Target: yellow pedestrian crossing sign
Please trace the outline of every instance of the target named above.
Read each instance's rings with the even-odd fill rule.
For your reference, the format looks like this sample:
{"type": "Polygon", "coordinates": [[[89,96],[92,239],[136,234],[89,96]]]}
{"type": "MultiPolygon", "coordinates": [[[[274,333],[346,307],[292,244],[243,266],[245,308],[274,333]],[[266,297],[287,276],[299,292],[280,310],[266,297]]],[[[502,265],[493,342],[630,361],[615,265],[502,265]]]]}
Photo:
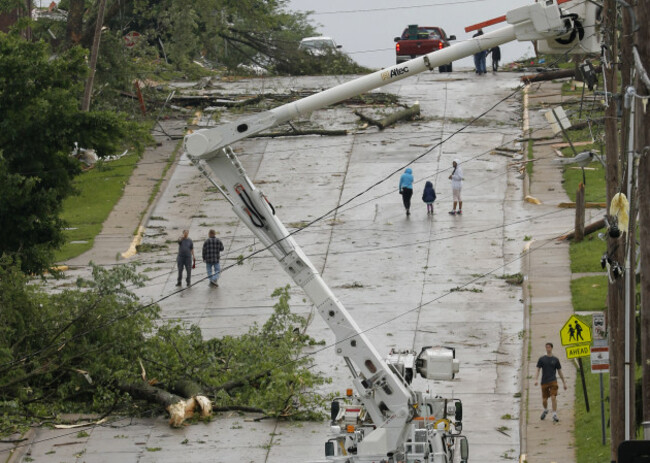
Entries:
{"type": "Polygon", "coordinates": [[[591,343],[592,339],[590,327],[581,321],[576,316],[571,316],[562,328],[560,334],[561,341],[563,346],[578,344],[591,343]]]}

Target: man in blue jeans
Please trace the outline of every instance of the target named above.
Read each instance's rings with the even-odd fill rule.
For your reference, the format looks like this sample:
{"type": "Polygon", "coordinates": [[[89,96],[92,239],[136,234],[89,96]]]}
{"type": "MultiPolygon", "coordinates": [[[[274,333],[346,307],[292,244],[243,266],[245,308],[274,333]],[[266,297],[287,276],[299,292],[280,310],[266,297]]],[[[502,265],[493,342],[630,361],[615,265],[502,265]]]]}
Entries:
{"type": "MultiPolygon", "coordinates": [[[[487,51],[481,51],[473,55],[474,57],[475,71],[478,75],[482,75],[486,73],[486,63],[487,51]]],[[[473,38],[480,37],[483,33],[482,29],[479,29],[476,34],[473,35],[473,38]]]]}
{"type": "Polygon", "coordinates": [[[220,273],[220,266],[219,262],[220,258],[220,254],[224,249],[224,245],[216,236],[216,231],[211,228],[208,239],[204,242],[202,252],[202,258],[206,264],[206,268],[210,285],[218,288],[218,280],[220,273]]]}

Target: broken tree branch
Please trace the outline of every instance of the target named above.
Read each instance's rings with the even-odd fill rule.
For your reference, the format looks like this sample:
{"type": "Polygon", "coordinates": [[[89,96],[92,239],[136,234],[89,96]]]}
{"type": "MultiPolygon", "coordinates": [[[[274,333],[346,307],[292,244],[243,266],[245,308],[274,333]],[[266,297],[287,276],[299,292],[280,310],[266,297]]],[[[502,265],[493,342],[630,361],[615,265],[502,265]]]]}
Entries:
{"type": "Polygon", "coordinates": [[[333,130],[317,129],[313,129],[303,130],[295,129],[292,131],[280,132],[260,133],[252,136],[249,138],[262,138],[266,137],[270,138],[290,136],[316,135],[335,136],[344,136],[349,134],[346,130],[333,130]]]}
{"type": "MultiPolygon", "coordinates": [[[[585,225],[584,232],[585,236],[592,233],[605,227],[605,223],[604,219],[602,219],[586,226],[585,225]]],[[[562,236],[557,238],[558,241],[571,240],[575,237],[575,231],[562,236]]]]}
{"type": "Polygon", "coordinates": [[[381,131],[401,120],[410,120],[420,115],[420,107],[418,102],[411,107],[391,114],[380,120],[376,120],[357,111],[353,112],[360,118],[367,123],[377,126],[381,131]]]}
{"type": "MultiPolygon", "coordinates": [[[[577,69],[562,69],[564,70],[550,71],[544,72],[532,75],[525,75],[520,78],[521,81],[525,83],[529,83],[552,80],[556,79],[565,78],[574,78],[580,81],[582,77],[577,69]]],[[[601,67],[599,66],[593,70],[597,73],[601,73],[601,67]]]]}

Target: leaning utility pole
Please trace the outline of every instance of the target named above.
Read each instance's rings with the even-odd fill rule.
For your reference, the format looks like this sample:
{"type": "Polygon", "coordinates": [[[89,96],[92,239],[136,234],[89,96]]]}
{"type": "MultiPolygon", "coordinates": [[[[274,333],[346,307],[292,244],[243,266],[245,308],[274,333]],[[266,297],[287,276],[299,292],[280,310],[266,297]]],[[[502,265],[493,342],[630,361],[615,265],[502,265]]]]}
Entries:
{"type": "MultiPolygon", "coordinates": [[[[638,171],[640,243],[641,281],[641,310],[640,323],[643,409],[643,421],[650,421],[650,113],[644,109],[641,100],[635,99],[637,105],[636,120],[636,152],[640,155],[638,171]]],[[[648,26],[650,19],[650,6],[647,1],[639,1],[636,7],[636,21],[641,27],[635,32],[633,37],[636,50],[635,64],[638,63],[635,87],[638,93],[645,95],[650,95],[650,78],[647,73],[650,67],[650,30],[648,26]]]]}
{"type": "Polygon", "coordinates": [[[99,6],[97,15],[97,19],[94,38],[90,58],[90,69],[85,88],[81,108],[82,111],[88,111],[89,109],[97,61],[99,52],[99,48],[101,36],[101,32],[103,25],[103,20],[106,2],[106,0],[99,0],[99,6]]]}
{"type": "MultiPolygon", "coordinates": [[[[624,358],[625,337],[624,296],[625,282],[623,278],[612,279],[608,286],[608,315],[610,362],[610,404],[611,462],[617,461],[617,450],[620,443],[624,441],[625,421],[624,358]]],[[[619,192],[620,184],[619,163],[617,105],[613,95],[618,92],[618,76],[617,12],[615,0],[604,0],[604,19],[603,26],[607,65],[604,71],[606,82],[606,100],[608,104],[605,113],[606,184],[607,194],[607,204],[609,205],[614,195],[619,192]]],[[[607,237],[607,254],[611,260],[623,265],[625,248],[622,238],[607,237]]]]}

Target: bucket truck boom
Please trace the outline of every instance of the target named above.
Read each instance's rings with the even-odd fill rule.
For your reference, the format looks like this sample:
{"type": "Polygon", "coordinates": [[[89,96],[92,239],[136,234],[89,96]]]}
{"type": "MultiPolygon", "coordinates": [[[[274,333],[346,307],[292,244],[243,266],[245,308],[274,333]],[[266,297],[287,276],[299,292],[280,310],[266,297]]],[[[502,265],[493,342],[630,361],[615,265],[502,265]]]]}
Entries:
{"type": "MultiPolygon", "coordinates": [[[[418,354],[411,351],[393,351],[385,360],[373,346],[343,305],[335,296],[277,216],[266,196],[251,181],[230,146],[238,141],[326,106],[511,41],[545,40],[566,36],[577,21],[577,15],[565,16],[555,0],[546,0],[510,11],[506,16],[508,25],[503,28],[359,78],[305,98],[235,122],[197,131],[186,136],[184,143],[185,152],[196,163],[203,161],[221,182],[237,216],[248,226],[289,275],[304,291],[336,337],[335,351],[344,359],[352,375],[357,396],[348,399],[359,405],[347,406],[335,401],[331,411],[334,436],[326,445],[326,457],[329,461],[348,462],[415,462],[452,463],[456,449],[460,450],[460,461],[466,462],[468,458],[467,439],[459,434],[462,428],[462,406],[458,400],[425,397],[422,393],[413,391],[409,385],[415,373],[432,380],[452,380],[460,368],[453,349],[441,347],[426,347],[418,354]]],[[[583,29],[591,18],[579,18],[583,29]]]]}

